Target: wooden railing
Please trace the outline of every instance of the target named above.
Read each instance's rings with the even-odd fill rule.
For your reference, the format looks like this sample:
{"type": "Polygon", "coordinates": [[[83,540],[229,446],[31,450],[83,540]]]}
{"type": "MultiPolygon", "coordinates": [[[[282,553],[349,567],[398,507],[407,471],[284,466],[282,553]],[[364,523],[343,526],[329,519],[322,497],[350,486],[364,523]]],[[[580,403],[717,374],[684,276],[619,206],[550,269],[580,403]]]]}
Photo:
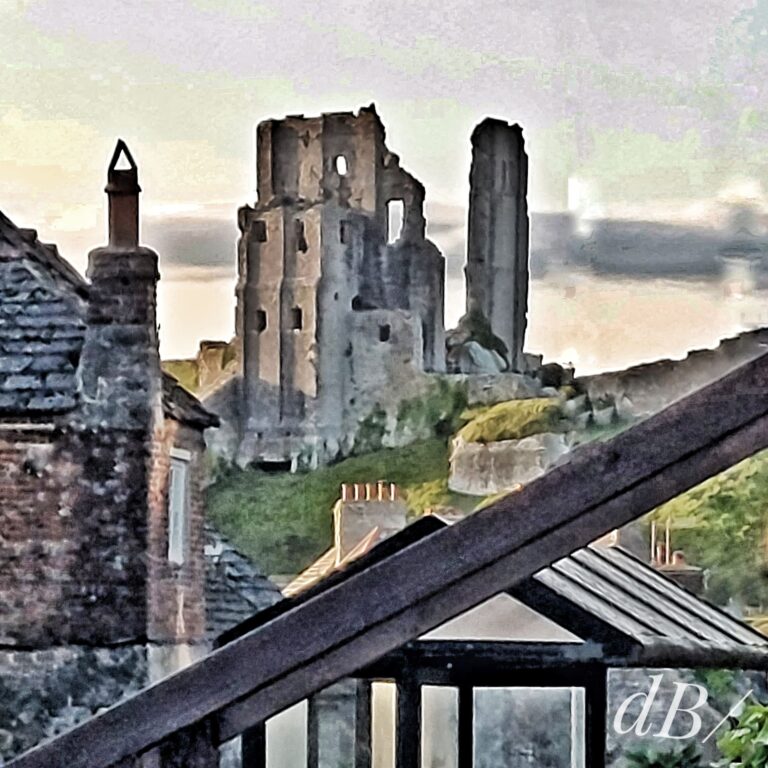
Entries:
{"type": "Polygon", "coordinates": [[[768,445],[768,356],[763,356],[606,442],[582,447],[570,460],[519,491],[451,527],[444,528],[344,578],[219,649],[196,663],[9,763],[14,768],[157,768],[214,768],[216,745],[263,723],[269,717],[531,575],[543,567],[642,514],[768,445]]]}

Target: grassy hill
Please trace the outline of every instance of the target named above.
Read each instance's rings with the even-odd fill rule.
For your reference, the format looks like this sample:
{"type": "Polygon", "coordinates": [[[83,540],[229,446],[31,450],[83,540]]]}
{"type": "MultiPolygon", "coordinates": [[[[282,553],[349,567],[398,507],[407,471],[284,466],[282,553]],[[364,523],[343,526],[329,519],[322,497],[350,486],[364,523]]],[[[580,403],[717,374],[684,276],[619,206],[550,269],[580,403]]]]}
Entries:
{"type": "Polygon", "coordinates": [[[444,439],[434,438],[396,449],[385,449],[352,458],[309,472],[290,474],[270,474],[255,470],[229,469],[208,491],[208,513],[213,522],[267,573],[296,573],[330,546],[332,534],[332,508],[343,482],[375,482],[379,480],[396,483],[404,491],[411,515],[420,515],[426,508],[449,504],[471,511],[479,499],[451,493],[448,489],[448,446],[444,439]]]}

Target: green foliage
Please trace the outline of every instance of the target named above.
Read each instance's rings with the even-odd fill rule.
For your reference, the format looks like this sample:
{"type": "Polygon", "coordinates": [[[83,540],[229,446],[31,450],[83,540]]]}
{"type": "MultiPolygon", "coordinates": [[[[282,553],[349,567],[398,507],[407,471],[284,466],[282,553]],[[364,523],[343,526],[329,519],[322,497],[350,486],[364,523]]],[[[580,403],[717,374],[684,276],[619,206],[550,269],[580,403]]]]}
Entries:
{"type": "Polygon", "coordinates": [[[736,683],[737,674],[734,670],[713,668],[693,670],[693,677],[706,688],[710,705],[721,711],[727,711],[731,705],[736,683]]]}
{"type": "Polygon", "coordinates": [[[766,768],[768,764],[768,706],[755,703],[747,706],[732,727],[722,735],[718,741],[718,745],[723,755],[723,759],[715,765],[724,768],[766,768]]]}
{"type": "Polygon", "coordinates": [[[467,384],[463,381],[455,383],[443,378],[438,378],[427,396],[405,399],[400,403],[397,416],[398,429],[416,434],[422,434],[426,431],[439,436],[446,436],[454,431],[458,424],[459,416],[467,408],[467,384]]]}
{"type": "Polygon", "coordinates": [[[694,744],[690,743],[680,750],[656,751],[652,749],[629,753],[626,757],[628,768],[702,768],[701,758],[694,744]]]}
{"type": "Polygon", "coordinates": [[[229,469],[208,490],[208,512],[211,519],[243,552],[251,557],[268,573],[297,573],[331,545],[332,527],[332,508],[343,482],[374,482],[380,480],[397,483],[404,492],[410,515],[419,516],[427,508],[449,504],[467,509],[477,500],[452,494],[447,488],[448,464],[446,443],[440,439],[431,439],[396,449],[385,449],[362,456],[357,456],[311,472],[271,474],[252,469],[246,470],[229,469]]]}
{"type": "Polygon", "coordinates": [[[222,357],[222,368],[224,369],[228,366],[230,362],[234,361],[237,357],[237,349],[236,342],[233,340],[227,344],[222,357]]]}
{"type": "Polygon", "coordinates": [[[535,398],[529,399],[507,401],[488,407],[470,409],[461,415],[471,420],[457,432],[457,436],[468,442],[488,443],[502,440],[519,439],[535,434],[558,430],[562,417],[560,402],[557,398],[535,398]]]}
{"type": "Polygon", "coordinates": [[[386,424],[387,418],[386,413],[381,406],[377,404],[369,415],[359,423],[355,439],[354,454],[363,454],[373,452],[382,448],[383,439],[386,432],[386,424]]]}
{"type": "Polygon", "coordinates": [[[684,549],[690,561],[709,570],[707,585],[707,597],[723,605],[732,596],[751,606],[768,606],[768,581],[765,577],[765,526],[768,513],[768,450],[750,458],[658,508],[650,517],[663,525],[669,520],[673,528],[678,527],[673,536],[673,546],[684,549]]]}

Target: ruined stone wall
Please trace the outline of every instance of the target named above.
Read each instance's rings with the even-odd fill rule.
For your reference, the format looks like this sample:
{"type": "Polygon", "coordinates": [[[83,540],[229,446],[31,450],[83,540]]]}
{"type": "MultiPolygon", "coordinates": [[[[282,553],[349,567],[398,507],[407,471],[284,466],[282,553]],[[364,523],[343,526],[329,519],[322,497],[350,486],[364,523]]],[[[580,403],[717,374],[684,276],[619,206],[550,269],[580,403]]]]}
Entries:
{"type": "Polygon", "coordinates": [[[528,162],[520,126],[488,118],[479,124],[472,134],[472,164],[471,168],[466,276],[467,284],[467,308],[478,310],[489,320],[493,333],[503,340],[509,351],[510,369],[524,371],[523,348],[527,319],[529,222],[526,197],[527,189],[528,162]]]}
{"type": "Polygon", "coordinates": [[[240,227],[237,335],[242,348],[244,397],[246,418],[239,453],[241,462],[294,460],[302,453],[335,455],[351,420],[349,401],[355,399],[356,382],[351,379],[353,364],[360,372],[366,365],[354,362],[356,341],[347,335],[350,316],[363,309],[404,310],[416,316],[421,329],[421,347],[412,359],[413,371],[444,369],[444,332],[443,323],[444,261],[436,247],[424,239],[423,186],[399,166],[398,158],[386,149],[382,124],[372,107],[357,113],[326,114],[319,118],[290,117],[260,124],[257,136],[258,204],[240,209],[240,227]],[[405,204],[403,234],[397,243],[387,247],[387,202],[400,198],[405,204]]]}
{"type": "Polygon", "coordinates": [[[152,469],[149,486],[147,556],[149,564],[148,575],[148,639],[157,642],[201,641],[205,635],[205,588],[204,530],[206,469],[204,461],[204,441],[200,432],[171,419],[165,419],[156,432],[152,448],[152,469]],[[188,523],[185,561],[181,564],[171,563],[168,558],[169,477],[171,461],[171,452],[173,448],[187,451],[190,455],[187,495],[188,501],[188,523]]]}
{"type": "Polygon", "coordinates": [[[634,418],[646,416],[658,411],[675,401],[722,377],[740,365],[768,351],[768,328],[740,334],[735,337],[723,340],[716,348],[691,351],[685,358],[678,360],[660,360],[631,367],[622,371],[610,372],[579,378],[594,406],[604,405],[615,408],[621,418],[634,418]]]}

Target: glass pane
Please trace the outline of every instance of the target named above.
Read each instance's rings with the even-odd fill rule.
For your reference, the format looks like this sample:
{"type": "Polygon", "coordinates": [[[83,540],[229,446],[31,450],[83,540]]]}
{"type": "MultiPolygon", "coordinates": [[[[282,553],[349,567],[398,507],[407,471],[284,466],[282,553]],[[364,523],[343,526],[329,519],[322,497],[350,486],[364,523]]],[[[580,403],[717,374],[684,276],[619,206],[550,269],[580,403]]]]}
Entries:
{"type": "Polygon", "coordinates": [[[372,768],[395,768],[395,734],[396,712],[396,688],[394,683],[380,682],[372,684],[372,768]]]}
{"type": "Polygon", "coordinates": [[[474,692],[474,768],[572,768],[571,709],[571,690],[563,688],[476,688],[474,692]]]}
{"type": "Polygon", "coordinates": [[[266,734],[267,768],[307,768],[307,701],[302,701],[270,719],[266,726],[266,734]]]}
{"type": "Polygon", "coordinates": [[[422,768],[458,768],[458,690],[450,687],[422,686],[422,768]]]}

